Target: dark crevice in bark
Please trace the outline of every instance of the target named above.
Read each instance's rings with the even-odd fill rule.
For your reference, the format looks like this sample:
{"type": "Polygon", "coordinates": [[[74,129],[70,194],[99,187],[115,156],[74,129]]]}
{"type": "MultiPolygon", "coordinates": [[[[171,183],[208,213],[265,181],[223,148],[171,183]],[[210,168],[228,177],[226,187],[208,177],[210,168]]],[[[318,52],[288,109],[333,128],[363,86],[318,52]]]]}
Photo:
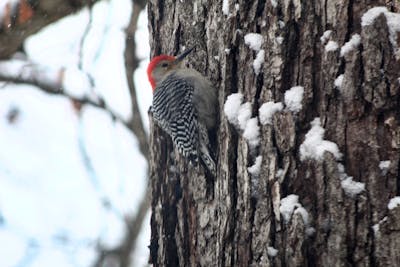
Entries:
{"type": "Polygon", "coordinates": [[[180,185],[179,183],[179,179],[169,177],[171,183],[163,183],[163,191],[167,198],[162,207],[163,225],[163,229],[165,229],[165,233],[162,233],[162,238],[165,244],[165,252],[166,266],[179,266],[178,250],[176,242],[175,232],[176,232],[178,218],[177,209],[177,197],[176,193],[179,189],[180,185]],[[168,186],[170,186],[175,189],[174,192],[169,192],[168,186]]]}
{"type": "Polygon", "coordinates": [[[399,160],[397,163],[397,185],[396,192],[397,194],[395,195],[399,196],[400,194],[400,157],[399,160]]]}
{"type": "MultiPolygon", "coordinates": [[[[256,197],[251,197],[250,200],[250,221],[251,229],[254,229],[255,224],[254,226],[255,213],[256,209],[257,201],[256,197]]],[[[249,260],[247,264],[250,265],[253,260],[253,256],[254,258],[253,252],[251,248],[251,245],[249,245],[249,260]]],[[[248,240],[249,244],[252,244],[253,236],[253,231],[250,231],[250,234],[248,240]]],[[[252,183],[252,181],[249,182],[252,183]]]]}
{"type": "Polygon", "coordinates": [[[174,55],[178,55],[179,53],[179,48],[181,44],[181,24],[182,23],[178,22],[178,25],[176,30],[174,34],[174,49],[173,53],[174,55]]]}
{"type": "Polygon", "coordinates": [[[349,0],[349,2],[347,12],[348,18],[347,25],[347,29],[345,37],[345,42],[349,40],[352,32],[353,32],[353,10],[354,0],[349,0]]]}
{"type": "Polygon", "coordinates": [[[236,153],[231,153],[229,161],[229,162],[233,163],[231,165],[232,171],[231,171],[232,191],[232,204],[230,213],[228,219],[230,216],[231,224],[231,231],[229,235],[231,237],[230,240],[233,240],[232,244],[232,248],[231,261],[232,267],[236,266],[235,265],[235,252],[237,251],[236,246],[236,242],[234,242],[234,239],[235,234],[237,225],[236,226],[237,220],[237,214],[236,210],[237,206],[238,190],[237,181],[238,183],[237,176],[238,171],[237,166],[237,158],[238,160],[237,152],[234,148],[238,146],[238,136],[234,133],[231,139],[233,143],[231,149],[236,153]]]}
{"type": "Polygon", "coordinates": [[[257,77],[256,84],[256,92],[254,97],[252,114],[254,115],[252,116],[258,116],[258,112],[260,104],[259,102],[261,93],[263,87],[264,77],[262,72],[261,71],[257,77]]]}
{"type": "Polygon", "coordinates": [[[285,40],[289,40],[285,43],[284,54],[284,59],[286,59],[282,72],[282,79],[283,81],[280,90],[282,96],[286,90],[290,89],[293,83],[294,69],[297,63],[298,57],[299,30],[297,24],[293,21],[289,21],[287,27],[285,36],[285,40]]]}
{"type": "MultiPolygon", "coordinates": [[[[347,233],[346,237],[347,241],[347,251],[346,249],[347,254],[346,261],[352,266],[356,266],[356,262],[354,260],[354,253],[355,255],[357,241],[353,238],[357,236],[357,230],[359,222],[358,218],[359,216],[358,204],[358,200],[356,200],[351,204],[354,205],[354,213],[355,215],[353,219],[354,221],[353,223],[349,222],[349,224],[352,224],[354,228],[353,227],[353,232],[350,231],[348,223],[347,226],[347,233]]],[[[351,220],[353,218],[349,217],[351,218],[347,218],[347,220],[351,220]]]]}
{"type": "MultiPolygon", "coordinates": [[[[183,221],[183,249],[182,247],[183,253],[183,257],[185,261],[184,266],[189,266],[189,261],[191,253],[190,238],[191,237],[189,227],[189,213],[192,205],[188,204],[190,201],[190,196],[188,192],[190,190],[184,190],[183,194],[182,203],[182,214],[183,218],[188,218],[184,220],[183,221]]],[[[189,187],[187,181],[186,176],[183,180],[184,184],[183,183],[183,188],[188,188],[189,187]]],[[[177,196],[178,199],[180,199],[180,196],[177,196]]]]}
{"type": "Polygon", "coordinates": [[[375,234],[373,228],[374,223],[372,219],[373,219],[373,210],[371,207],[370,202],[370,198],[368,193],[367,192],[368,206],[368,210],[369,218],[368,229],[370,237],[371,242],[370,243],[370,249],[369,258],[370,266],[378,266],[375,253],[376,244],[377,240],[376,241],[375,234]]]}
{"type": "Polygon", "coordinates": [[[236,57],[237,57],[237,50],[238,50],[236,46],[232,46],[231,50],[229,55],[232,60],[230,61],[232,62],[227,61],[227,65],[228,64],[230,63],[232,76],[231,77],[230,89],[230,93],[237,93],[238,91],[238,68],[238,61],[236,57]]]}

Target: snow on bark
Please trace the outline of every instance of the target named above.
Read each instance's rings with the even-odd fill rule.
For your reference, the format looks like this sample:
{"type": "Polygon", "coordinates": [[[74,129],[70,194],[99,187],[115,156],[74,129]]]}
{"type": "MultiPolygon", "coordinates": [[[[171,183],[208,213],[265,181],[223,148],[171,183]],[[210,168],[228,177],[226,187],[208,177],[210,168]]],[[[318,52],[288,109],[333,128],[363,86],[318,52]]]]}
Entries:
{"type": "Polygon", "coordinates": [[[284,99],[286,107],[291,111],[296,113],[300,111],[302,108],[302,103],[304,91],[304,88],[301,86],[295,86],[286,91],[285,94],[284,99]]]}
{"type": "Polygon", "coordinates": [[[262,35],[257,33],[249,33],[244,36],[245,44],[249,46],[249,48],[253,50],[258,51],[260,50],[262,45],[264,41],[264,39],[262,35]]]}
{"type": "Polygon", "coordinates": [[[304,142],[300,146],[300,160],[313,159],[319,161],[321,161],[325,152],[329,152],[333,154],[336,159],[340,159],[342,155],[341,154],[337,145],[331,141],[323,140],[325,130],[321,127],[321,123],[319,118],[315,118],[311,123],[312,127],[306,135],[304,142]]]}
{"type": "Polygon", "coordinates": [[[272,120],[273,116],[276,112],[282,111],[283,107],[282,103],[281,102],[275,103],[272,101],[271,101],[263,104],[259,109],[259,113],[260,123],[263,125],[272,124],[272,120]]]}
{"type": "Polygon", "coordinates": [[[390,199],[389,203],[388,204],[388,209],[390,210],[395,208],[400,205],[400,196],[396,196],[396,197],[390,199]]]}
{"type": "Polygon", "coordinates": [[[354,34],[351,39],[347,42],[341,47],[340,56],[342,57],[348,54],[349,52],[358,48],[361,42],[361,36],[358,34],[354,34]]]}
{"type": "Polygon", "coordinates": [[[338,43],[334,41],[333,42],[332,40],[328,42],[325,47],[325,51],[328,52],[336,51],[339,47],[338,43]]]}

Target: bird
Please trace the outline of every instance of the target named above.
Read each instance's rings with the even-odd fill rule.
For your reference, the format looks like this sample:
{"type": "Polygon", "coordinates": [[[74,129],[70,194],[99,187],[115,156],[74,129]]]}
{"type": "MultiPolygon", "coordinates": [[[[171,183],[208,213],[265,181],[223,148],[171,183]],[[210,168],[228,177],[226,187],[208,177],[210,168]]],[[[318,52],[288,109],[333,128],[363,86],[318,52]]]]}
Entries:
{"type": "Polygon", "coordinates": [[[197,163],[200,159],[201,163],[206,167],[206,172],[216,177],[216,164],[210,149],[209,134],[215,129],[217,121],[217,112],[218,102],[216,89],[208,79],[194,69],[188,68],[183,64],[183,60],[193,51],[194,47],[186,50],[178,56],[174,56],[162,54],[153,58],[150,62],[147,69],[148,79],[152,87],[153,93],[153,102],[150,110],[157,125],[170,136],[179,153],[181,154],[191,162],[197,163]]]}

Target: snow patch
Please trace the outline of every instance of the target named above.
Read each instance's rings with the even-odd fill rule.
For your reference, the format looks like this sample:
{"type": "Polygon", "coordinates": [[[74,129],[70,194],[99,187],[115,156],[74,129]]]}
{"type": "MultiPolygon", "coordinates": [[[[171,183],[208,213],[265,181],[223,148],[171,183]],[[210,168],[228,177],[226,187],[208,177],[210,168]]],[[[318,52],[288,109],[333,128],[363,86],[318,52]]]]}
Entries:
{"type": "Polygon", "coordinates": [[[253,50],[258,51],[261,49],[262,44],[264,40],[262,35],[257,33],[249,33],[244,36],[245,44],[249,46],[249,48],[253,50]]]}
{"type": "Polygon", "coordinates": [[[257,118],[252,118],[247,121],[246,127],[243,133],[243,137],[247,140],[250,147],[250,148],[254,148],[258,146],[260,141],[260,127],[258,126],[258,122],[257,118]]]}
{"type": "Polygon", "coordinates": [[[287,197],[281,199],[280,208],[280,212],[282,215],[285,222],[286,223],[288,223],[289,222],[295,208],[300,207],[300,203],[299,205],[298,200],[299,199],[298,195],[290,194],[292,195],[285,196],[287,197]]]}
{"type": "Polygon", "coordinates": [[[336,51],[339,47],[337,42],[333,41],[329,41],[326,45],[325,47],[325,51],[327,52],[336,51]]]}
{"type": "Polygon", "coordinates": [[[282,110],[283,108],[283,106],[281,102],[275,103],[272,101],[271,101],[263,104],[259,109],[259,115],[260,121],[262,125],[271,124],[272,124],[272,118],[275,113],[282,110]]]}
{"type": "Polygon", "coordinates": [[[261,167],[262,160],[262,156],[260,155],[261,156],[257,156],[254,164],[250,167],[248,167],[248,171],[252,176],[257,177],[259,176],[261,167]]]}
{"type": "Polygon", "coordinates": [[[398,32],[400,32],[400,14],[391,12],[390,13],[386,7],[375,7],[370,9],[363,15],[361,20],[361,24],[363,27],[371,25],[377,17],[383,13],[385,16],[387,21],[387,25],[389,30],[389,38],[393,47],[394,47],[396,56],[398,59],[400,56],[397,41],[398,36],[398,32]]]}
{"type": "Polygon", "coordinates": [[[346,194],[350,196],[350,197],[354,197],[359,194],[365,190],[365,184],[360,182],[353,181],[353,177],[349,177],[351,176],[348,177],[341,181],[341,185],[346,194]]]}
{"type": "Polygon", "coordinates": [[[391,199],[390,200],[388,204],[388,209],[391,210],[395,208],[400,205],[400,196],[397,196],[391,199]]]}
{"type": "Polygon", "coordinates": [[[278,0],[270,0],[271,4],[274,8],[276,8],[278,4],[277,1],[278,0]]]}
{"type": "Polygon", "coordinates": [[[319,161],[323,160],[323,156],[326,151],[332,153],[336,159],[340,159],[342,155],[339,151],[338,146],[334,142],[323,140],[325,130],[321,126],[320,118],[318,117],[311,122],[311,128],[307,134],[306,134],[304,142],[300,145],[300,158],[302,161],[306,159],[313,159],[319,161]]]}
{"type": "Polygon", "coordinates": [[[372,226],[373,232],[374,230],[374,235],[377,236],[381,235],[380,234],[380,224],[381,224],[387,221],[387,216],[386,216],[376,224],[372,226]]]}
{"type": "Polygon", "coordinates": [[[388,12],[387,8],[385,7],[375,7],[368,10],[368,11],[364,13],[361,19],[361,24],[363,27],[366,26],[371,25],[374,21],[380,14],[388,12]]]}
{"type": "Polygon", "coordinates": [[[365,184],[360,182],[357,182],[353,181],[353,177],[349,176],[345,173],[345,170],[343,165],[339,163],[338,165],[338,169],[339,175],[341,182],[341,186],[345,192],[345,193],[351,197],[354,197],[359,194],[365,190],[365,184]]]}
{"type": "Polygon", "coordinates": [[[237,117],[239,127],[241,130],[245,130],[248,121],[251,117],[252,113],[252,107],[250,102],[246,102],[240,106],[237,117]]]}
{"type": "Polygon", "coordinates": [[[293,87],[285,92],[284,100],[285,102],[286,107],[291,111],[296,113],[300,111],[302,108],[302,104],[301,104],[303,97],[304,92],[304,88],[300,86],[295,86],[297,87],[293,87]]]}
{"type": "Polygon", "coordinates": [[[226,101],[224,105],[224,112],[227,117],[228,121],[232,124],[237,127],[239,127],[239,123],[238,118],[239,110],[243,101],[243,94],[239,93],[235,93],[228,96],[226,101]]]}
{"type": "Polygon", "coordinates": [[[276,40],[279,45],[281,45],[283,43],[284,39],[283,37],[279,36],[275,38],[277,39],[276,40]]]}
{"type": "Polygon", "coordinates": [[[358,34],[354,34],[351,39],[347,42],[341,47],[340,56],[343,57],[349,53],[349,52],[358,48],[361,42],[361,36],[358,34]]]}
{"type": "Polygon", "coordinates": [[[273,257],[277,256],[278,252],[278,250],[271,246],[268,246],[267,248],[267,252],[268,256],[273,257]]]}
{"type": "Polygon", "coordinates": [[[265,53],[264,49],[263,49],[258,52],[256,57],[253,62],[253,65],[254,71],[256,74],[257,75],[260,73],[261,65],[264,63],[265,53]]]}
{"type": "Polygon", "coordinates": [[[225,15],[229,15],[229,1],[227,0],[223,0],[222,9],[223,14],[225,15]]]}
{"type": "Polygon", "coordinates": [[[302,207],[301,206],[297,208],[294,212],[294,214],[300,214],[302,217],[304,224],[307,225],[309,224],[309,215],[307,211],[302,207]]]}
{"type": "Polygon", "coordinates": [[[381,168],[381,173],[382,175],[386,175],[389,169],[391,162],[392,161],[388,160],[386,161],[380,161],[379,166],[380,170],[381,168]]]}
{"type": "Polygon", "coordinates": [[[334,84],[336,88],[341,89],[341,88],[343,81],[344,75],[342,74],[340,75],[335,79],[334,84]]]}
{"type": "Polygon", "coordinates": [[[321,43],[324,44],[329,40],[332,33],[332,30],[327,30],[327,32],[326,30],[320,38],[321,43]]]}

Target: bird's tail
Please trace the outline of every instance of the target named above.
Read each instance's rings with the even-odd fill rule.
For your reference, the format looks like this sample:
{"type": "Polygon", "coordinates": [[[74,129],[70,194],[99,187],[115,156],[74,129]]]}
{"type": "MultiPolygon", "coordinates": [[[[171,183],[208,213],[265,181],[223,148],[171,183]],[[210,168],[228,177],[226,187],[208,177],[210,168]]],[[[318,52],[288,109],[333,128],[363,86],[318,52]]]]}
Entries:
{"type": "Polygon", "coordinates": [[[207,172],[210,173],[213,178],[215,178],[217,173],[216,169],[216,165],[215,161],[211,155],[209,148],[209,140],[207,131],[205,127],[204,126],[200,126],[198,127],[199,133],[199,142],[200,140],[199,150],[200,158],[202,163],[206,168],[207,172]]]}

